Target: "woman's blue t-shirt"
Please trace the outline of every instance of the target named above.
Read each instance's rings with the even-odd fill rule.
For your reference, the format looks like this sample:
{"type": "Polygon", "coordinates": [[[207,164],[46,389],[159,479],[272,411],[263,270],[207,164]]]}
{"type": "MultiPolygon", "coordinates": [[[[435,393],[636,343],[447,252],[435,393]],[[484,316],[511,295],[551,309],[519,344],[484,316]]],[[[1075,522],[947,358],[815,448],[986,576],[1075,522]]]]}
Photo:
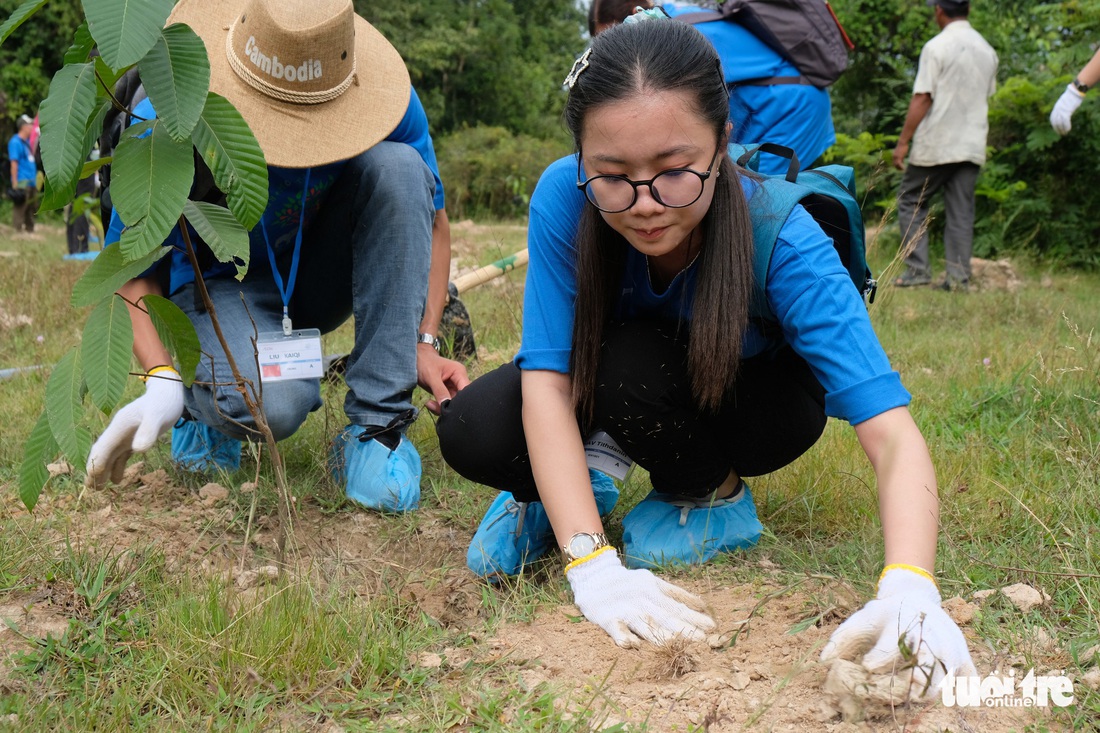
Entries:
{"type": "MultiPolygon", "coordinates": [[[[772,255],[765,289],[769,307],[781,325],[782,339],[804,358],[826,391],[826,414],[856,424],[911,401],[897,372],[893,370],[874,332],[867,310],[830,240],[803,207],[797,206],[782,228],[772,255]]],[[[521,369],[569,373],[576,290],[576,252],[574,239],[586,198],[576,187],[577,159],[573,155],[554,162],[542,175],[531,200],[528,242],[530,258],[525,288],[522,343],[516,361],[521,369]]],[[[616,310],[624,319],[647,318],[691,320],[696,263],[676,277],[663,293],[655,293],[650,284],[643,255],[630,247],[616,310]]],[[[756,326],[751,324],[744,335],[743,358],[758,356],[777,346],[776,338],[767,336],[756,326]]],[[[745,178],[742,187],[750,192],[755,187],[745,178]]]]}

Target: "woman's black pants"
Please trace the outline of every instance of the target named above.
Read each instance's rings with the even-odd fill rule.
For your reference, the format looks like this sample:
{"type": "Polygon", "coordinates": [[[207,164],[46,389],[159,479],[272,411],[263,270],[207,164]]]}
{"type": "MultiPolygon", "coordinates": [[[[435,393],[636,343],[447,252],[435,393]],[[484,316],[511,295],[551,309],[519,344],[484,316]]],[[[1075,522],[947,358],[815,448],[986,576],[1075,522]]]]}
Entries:
{"type": "MultiPolygon", "coordinates": [[[[768,474],[794,461],[817,441],[825,427],[824,390],[803,359],[787,347],[742,361],[735,385],[717,412],[703,412],[693,399],[687,367],[686,334],[677,333],[674,325],[651,321],[637,321],[606,328],[597,379],[593,424],[610,435],[630,458],[649,472],[653,487],[659,492],[701,497],[710,493],[727,478],[731,470],[741,477],[768,474]]],[[[513,361],[479,378],[443,406],[437,429],[442,456],[453,469],[469,480],[513,493],[517,501],[538,501],[522,421],[521,371],[513,361]]]]}

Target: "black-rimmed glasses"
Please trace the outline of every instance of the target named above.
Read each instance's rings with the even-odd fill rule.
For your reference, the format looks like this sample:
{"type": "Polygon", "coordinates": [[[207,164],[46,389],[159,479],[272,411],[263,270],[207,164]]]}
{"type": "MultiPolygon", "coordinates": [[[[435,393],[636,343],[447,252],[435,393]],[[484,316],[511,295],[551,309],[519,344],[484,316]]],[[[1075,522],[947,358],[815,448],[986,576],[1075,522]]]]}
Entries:
{"type": "Polygon", "coordinates": [[[672,208],[683,208],[694,204],[702,195],[705,182],[712,174],[718,156],[717,151],[709,168],[704,174],[688,168],[676,168],[662,171],[649,180],[635,181],[623,175],[597,175],[581,182],[580,177],[581,163],[578,155],[577,187],[582,190],[591,204],[604,213],[618,213],[628,210],[636,203],[638,186],[648,186],[653,198],[661,205],[672,208]]]}

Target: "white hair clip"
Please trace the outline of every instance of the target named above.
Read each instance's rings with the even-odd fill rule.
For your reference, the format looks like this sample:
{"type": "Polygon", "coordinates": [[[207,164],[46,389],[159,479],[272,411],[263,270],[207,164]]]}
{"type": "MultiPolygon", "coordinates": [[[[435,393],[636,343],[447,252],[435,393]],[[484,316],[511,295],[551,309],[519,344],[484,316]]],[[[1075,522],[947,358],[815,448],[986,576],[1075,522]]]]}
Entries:
{"type": "Polygon", "coordinates": [[[562,84],[566,86],[571,90],[574,86],[578,78],[583,71],[589,67],[589,59],[592,51],[591,46],[575,61],[569,73],[562,84]]]}

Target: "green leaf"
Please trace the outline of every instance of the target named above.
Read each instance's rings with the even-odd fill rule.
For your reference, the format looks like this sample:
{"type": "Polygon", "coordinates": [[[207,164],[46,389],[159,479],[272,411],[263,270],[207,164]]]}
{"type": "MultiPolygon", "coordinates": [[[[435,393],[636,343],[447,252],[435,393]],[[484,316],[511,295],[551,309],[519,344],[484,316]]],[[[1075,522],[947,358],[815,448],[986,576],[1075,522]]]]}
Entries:
{"type": "Polygon", "coordinates": [[[173,24],[162,31],[151,51],[138,64],[142,82],[159,119],[163,121],[170,135],[178,141],[188,140],[204,108],[210,80],[210,68],[204,43],[192,29],[185,25],[173,24]]]}
{"type": "MultiPolygon", "coordinates": [[[[89,120],[82,149],[88,151],[94,147],[102,130],[105,117],[111,106],[111,101],[107,97],[98,98],[96,110],[89,120]]],[[[72,199],[76,188],[64,190],[53,189],[47,177],[47,183],[41,206],[42,210],[57,209],[69,203],[72,199]]],[[[77,176],[78,180],[85,177],[83,165],[77,176]]]]}
{"type": "Polygon", "coordinates": [[[85,324],[81,345],[81,360],[84,378],[91,399],[102,412],[110,414],[124,393],[129,372],[134,339],[129,311],[126,301],[119,296],[115,295],[102,300],[93,311],[85,324]]]}
{"type": "Polygon", "coordinates": [[[54,367],[46,386],[46,411],[48,415],[50,428],[54,438],[64,454],[73,465],[82,466],[86,464],[91,438],[89,431],[80,424],[83,413],[83,397],[85,389],[80,363],[80,353],[75,347],[69,350],[54,367]]]}
{"type": "Polygon", "coordinates": [[[31,16],[37,12],[49,0],[28,0],[18,7],[0,27],[0,44],[2,44],[12,33],[16,29],[31,16]]]}
{"type": "Polygon", "coordinates": [[[248,233],[229,210],[221,206],[204,202],[195,202],[188,200],[184,207],[184,216],[211,250],[217,259],[222,262],[231,262],[237,267],[237,280],[242,279],[248,270],[250,250],[248,233]]]}
{"type": "Polygon", "coordinates": [[[267,169],[262,150],[244,119],[228,100],[215,93],[209,93],[202,115],[192,134],[193,143],[213,173],[218,188],[226,194],[228,207],[246,230],[251,230],[259,221],[267,205],[268,187],[267,169]]]}
{"type": "Polygon", "coordinates": [[[163,344],[175,356],[180,368],[180,376],[185,387],[190,387],[194,380],[197,366],[201,357],[201,347],[193,324],[188,316],[169,299],[150,294],[142,299],[154,326],[163,344]]]}
{"type": "Polygon", "coordinates": [[[19,497],[29,511],[33,511],[43,488],[48,480],[49,476],[46,465],[57,456],[59,448],[50,428],[47,412],[43,411],[27,439],[24,446],[24,458],[19,470],[19,497]]]}
{"type": "Polygon", "coordinates": [[[113,160],[113,156],[102,156],[100,158],[86,162],[82,168],[79,177],[81,180],[90,176],[106,165],[112,164],[113,160]]]}
{"type": "Polygon", "coordinates": [[[121,237],[122,253],[128,260],[142,257],[160,246],[178,222],[194,178],[194,158],[190,142],[182,143],[173,140],[159,119],[131,126],[125,131],[114,153],[111,192],[114,207],[126,226],[121,237]],[[152,127],[152,134],[144,134],[152,127]]]}
{"type": "Polygon", "coordinates": [[[79,174],[89,150],[85,145],[91,123],[98,112],[96,105],[96,87],[93,62],[78,64],[68,64],[54,75],[47,98],[43,101],[40,111],[42,161],[48,184],[47,194],[43,199],[42,208],[46,210],[59,207],[71,200],[79,174]]]}
{"type": "Polygon", "coordinates": [[[73,287],[71,302],[73,306],[78,307],[90,305],[115,292],[127,282],[141,274],[170,251],[171,247],[161,247],[139,259],[129,262],[125,261],[119,243],[114,243],[104,248],[73,287]]]}
{"type": "Polygon", "coordinates": [[[82,4],[91,30],[105,61],[113,68],[131,65],[141,60],[156,42],[174,4],[174,0],[83,0],[82,4]]]}
{"type": "Polygon", "coordinates": [[[65,54],[63,62],[65,64],[82,63],[88,61],[88,56],[95,43],[88,28],[87,22],[83,22],[76,30],[72,44],[65,54]]]}
{"type": "Polygon", "coordinates": [[[112,94],[119,79],[132,67],[122,67],[116,70],[107,65],[100,56],[96,56],[93,60],[98,81],[97,90],[97,94],[102,98],[110,98],[109,90],[112,94]]]}
{"type": "Polygon", "coordinates": [[[99,203],[99,199],[87,194],[73,198],[71,212],[71,217],[78,217],[82,215],[86,212],[92,211],[99,203]]]}

